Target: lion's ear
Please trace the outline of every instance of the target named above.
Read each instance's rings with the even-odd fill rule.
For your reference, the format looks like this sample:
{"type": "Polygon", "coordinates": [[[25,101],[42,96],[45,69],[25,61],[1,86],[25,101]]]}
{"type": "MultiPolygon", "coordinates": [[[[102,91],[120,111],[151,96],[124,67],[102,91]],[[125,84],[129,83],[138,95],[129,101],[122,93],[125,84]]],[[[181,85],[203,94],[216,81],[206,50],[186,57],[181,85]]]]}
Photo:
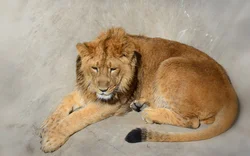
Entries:
{"type": "Polygon", "coordinates": [[[87,43],[78,43],[76,46],[78,53],[81,57],[83,57],[89,54],[89,50],[87,45],[85,44],[87,43]]]}

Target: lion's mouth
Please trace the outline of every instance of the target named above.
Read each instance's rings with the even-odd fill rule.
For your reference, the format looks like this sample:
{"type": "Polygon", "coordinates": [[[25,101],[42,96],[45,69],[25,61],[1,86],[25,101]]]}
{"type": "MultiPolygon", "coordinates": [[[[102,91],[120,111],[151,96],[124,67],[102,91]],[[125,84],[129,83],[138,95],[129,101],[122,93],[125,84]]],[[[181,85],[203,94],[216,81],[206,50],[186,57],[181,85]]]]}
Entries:
{"type": "Polygon", "coordinates": [[[97,97],[102,100],[108,100],[112,98],[113,94],[112,93],[110,94],[106,94],[102,93],[102,94],[97,93],[97,97]]]}
{"type": "Polygon", "coordinates": [[[107,100],[105,101],[112,99],[112,98],[118,91],[118,89],[119,85],[117,85],[109,88],[111,89],[107,92],[96,92],[96,94],[98,98],[98,99],[103,100],[107,100]]]}

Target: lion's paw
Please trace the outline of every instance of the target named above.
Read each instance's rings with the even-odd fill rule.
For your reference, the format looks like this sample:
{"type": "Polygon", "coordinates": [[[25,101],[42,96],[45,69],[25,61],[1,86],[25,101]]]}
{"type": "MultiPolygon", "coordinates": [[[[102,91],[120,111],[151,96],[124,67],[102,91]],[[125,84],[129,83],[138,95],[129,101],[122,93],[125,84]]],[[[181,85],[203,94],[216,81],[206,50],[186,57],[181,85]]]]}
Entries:
{"type": "Polygon", "coordinates": [[[54,114],[53,114],[46,119],[43,123],[40,129],[41,129],[40,133],[40,137],[42,138],[44,133],[48,130],[46,129],[52,129],[50,128],[56,125],[60,123],[59,122],[63,119],[64,119],[65,115],[64,117],[63,113],[56,113],[54,114]]]}
{"type": "Polygon", "coordinates": [[[68,137],[64,134],[59,131],[58,132],[55,128],[55,130],[46,130],[43,135],[41,142],[41,150],[45,152],[45,153],[50,152],[52,152],[56,150],[62,146],[68,139],[68,137]]]}

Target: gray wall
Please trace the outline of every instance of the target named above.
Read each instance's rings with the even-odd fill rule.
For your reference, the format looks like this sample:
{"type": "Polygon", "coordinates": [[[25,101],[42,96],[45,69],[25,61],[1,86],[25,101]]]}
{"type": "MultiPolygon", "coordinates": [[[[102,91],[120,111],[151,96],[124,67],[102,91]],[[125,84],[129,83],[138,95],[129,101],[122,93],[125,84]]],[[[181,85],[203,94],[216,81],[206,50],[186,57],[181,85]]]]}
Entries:
{"type": "MultiPolygon", "coordinates": [[[[249,118],[250,108],[250,51],[250,1],[244,0],[160,0],[156,1],[144,0],[129,0],[123,1],[109,0],[53,0],[18,0],[14,1],[0,1],[0,80],[0,87],[1,91],[0,98],[0,155],[43,155],[40,149],[38,130],[41,123],[57,105],[63,96],[74,88],[75,74],[76,43],[91,40],[102,31],[112,26],[122,26],[130,33],[147,35],[153,37],[162,37],[186,43],[206,52],[224,66],[227,71],[238,94],[241,105],[241,113],[235,126],[226,133],[210,140],[190,143],[152,143],[128,144],[123,140],[127,132],[138,126],[145,126],[139,115],[133,112],[123,117],[115,117],[93,125],[75,135],[60,149],[56,151],[53,155],[132,155],[211,155],[250,155],[250,122],[249,118]]],[[[146,125],[146,127],[158,128],[164,131],[175,131],[184,130],[171,126],[146,125]]]]}

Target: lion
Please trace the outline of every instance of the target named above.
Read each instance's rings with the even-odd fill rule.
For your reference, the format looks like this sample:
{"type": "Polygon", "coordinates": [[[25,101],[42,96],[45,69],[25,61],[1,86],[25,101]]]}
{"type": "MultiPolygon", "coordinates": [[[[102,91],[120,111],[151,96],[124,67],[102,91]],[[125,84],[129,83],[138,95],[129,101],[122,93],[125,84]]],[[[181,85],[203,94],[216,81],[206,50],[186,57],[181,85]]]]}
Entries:
{"type": "Polygon", "coordinates": [[[206,54],[195,48],[178,42],[160,38],[152,38],[144,36],[127,34],[123,28],[112,28],[107,31],[102,33],[94,40],[90,42],[80,43],[76,45],[78,56],[76,62],[76,86],[74,91],[64,98],[62,102],[43,124],[41,128],[41,149],[45,152],[53,152],[63,145],[69,138],[73,134],[89,125],[115,115],[122,115],[132,110],[140,112],[143,119],[146,123],[168,124],[183,127],[197,129],[201,123],[212,124],[204,129],[180,133],[170,132],[162,133],[144,128],[137,128],[128,133],[125,139],[128,143],[145,142],[178,142],[195,141],[207,139],[214,137],[228,130],[236,120],[238,112],[238,103],[236,93],[223,67],[206,54]]]}

